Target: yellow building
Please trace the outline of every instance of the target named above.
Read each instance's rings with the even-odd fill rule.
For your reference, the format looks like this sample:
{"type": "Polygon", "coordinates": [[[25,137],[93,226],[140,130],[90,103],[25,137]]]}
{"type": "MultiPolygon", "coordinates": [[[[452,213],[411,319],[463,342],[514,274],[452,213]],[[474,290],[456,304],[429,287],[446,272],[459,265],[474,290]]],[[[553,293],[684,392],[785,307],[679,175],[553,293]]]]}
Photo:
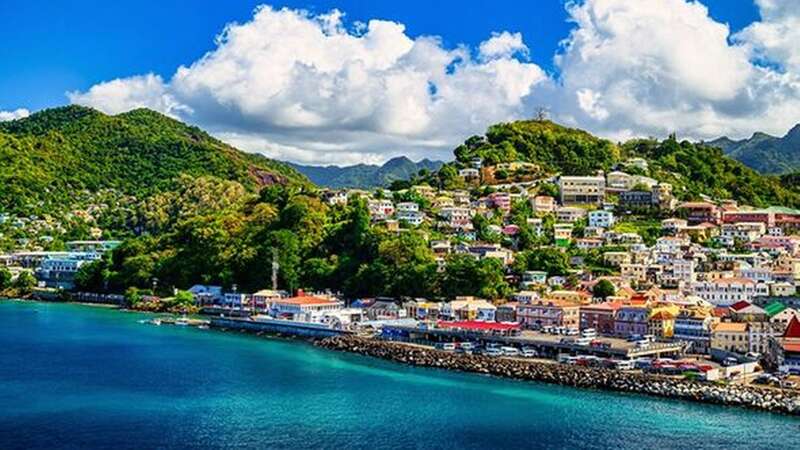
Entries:
{"type": "Polygon", "coordinates": [[[651,314],[648,320],[648,333],[659,338],[672,338],[674,334],[675,316],[665,309],[661,309],[656,312],[651,314]]]}
{"type": "Polygon", "coordinates": [[[749,346],[747,328],[747,323],[720,322],[714,327],[711,334],[711,348],[719,349],[743,354],[749,352],[749,346]]]}

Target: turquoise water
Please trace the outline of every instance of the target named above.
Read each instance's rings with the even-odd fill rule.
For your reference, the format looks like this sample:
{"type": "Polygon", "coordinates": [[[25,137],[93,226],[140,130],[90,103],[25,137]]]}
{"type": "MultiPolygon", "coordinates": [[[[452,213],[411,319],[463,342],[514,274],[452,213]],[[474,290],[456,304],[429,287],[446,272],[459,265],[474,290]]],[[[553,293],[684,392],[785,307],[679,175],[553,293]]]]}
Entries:
{"type": "Polygon", "coordinates": [[[174,448],[178,447],[247,448],[498,448],[718,448],[800,448],[800,419],[739,409],[501,380],[482,376],[413,368],[372,359],[320,350],[303,343],[170,326],[159,327],[137,323],[144,315],[74,305],[0,302],[0,448],[174,448]]]}

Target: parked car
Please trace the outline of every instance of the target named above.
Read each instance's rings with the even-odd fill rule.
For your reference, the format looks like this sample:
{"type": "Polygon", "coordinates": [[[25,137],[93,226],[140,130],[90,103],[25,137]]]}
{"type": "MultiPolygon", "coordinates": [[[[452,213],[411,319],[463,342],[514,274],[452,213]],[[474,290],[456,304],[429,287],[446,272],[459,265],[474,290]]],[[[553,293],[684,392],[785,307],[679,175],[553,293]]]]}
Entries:
{"type": "Polygon", "coordinates": [[[521,355],[524,357],[529,358],[534,358],[538,356],[538,352],[534,349],[528,347],[524,347],[521,351],[521,355]]]}
{"type": "Polygon", "coordinates": [[[454,343],[438,343],[437,345],[436,343],[436,348],[440,350],[445,351],[451,352],[456,350],[456,344],[454,343]]]}
{"type": "Polygon", "coordinates": [[[474,351],[477,347],[474,343],[470,342],[462,342],[459,346],[460,349],[464,351],[474,351]]]}
{"type": "Polygon", "coordinates": [[[635,361],[631,360],[619,360],[615,361],[615,368],[619,370],[633,370],[635,367],[635,361]]]}
{"type": "Polygon", "coordinates": [[[505,346],[500,348],[504,356],[509,356],[513,357],[516,356],[520,356],[520,350],[515,347],[505,346]]]}
{"type": "Polygon", "coordinates": [[[496,357],[503,356],[503,351],[498,348],[486,348],[486,349],[483,353],[484,355],[492,357],[496,357]]]}

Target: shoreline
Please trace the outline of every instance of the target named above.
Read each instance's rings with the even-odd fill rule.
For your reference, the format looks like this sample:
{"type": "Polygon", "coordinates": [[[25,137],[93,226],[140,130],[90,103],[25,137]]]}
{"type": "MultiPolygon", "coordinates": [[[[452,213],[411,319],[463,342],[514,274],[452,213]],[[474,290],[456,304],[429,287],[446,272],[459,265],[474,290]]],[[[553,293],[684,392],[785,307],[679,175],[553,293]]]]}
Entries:
{"type": "MultiPolygon", "coordinates": [[[[593,368],[561,364],[554,361],[543,361],[488,357],[483,355],[469,355],[442,351],[418,345],[348,335],[320,338],[286,335],[279,333],[265,333],[241,330],[237,333],[233,329],[213,328],[222,333],[248,334],[259,337],[267,336],[308,343],[318,348],[361,355],[413,366],[495,376],[507,379],[538,382],[582,389],[593,389],[720,405],[741,407],[754,410],[800,416],[800,391],[790,391],[750,385],[721,385],[635,372],[628,372],[611,369],[593,368]]],[[[58,303],[129,312],[147,312],[124,309],[116,305],[63,301],[45,303],[58,303]]],[[[1,298],[0,300],[37,303],[41,300],[1,298]]]]}
{"type": "Polygon", "coordinates": [[[352,353],[419,367],[433,368],[496,376],[503,378],[547,383],[569,387],[631,393],[710,404],[741,407],[768,412],[800,416],[800,392],[780,390],[749,385],[721,385],[648,374],[561,364],[453,353],[395,342],[351,336],[339,336],[314,341],[315,346],[328,350],[352,353]]]}

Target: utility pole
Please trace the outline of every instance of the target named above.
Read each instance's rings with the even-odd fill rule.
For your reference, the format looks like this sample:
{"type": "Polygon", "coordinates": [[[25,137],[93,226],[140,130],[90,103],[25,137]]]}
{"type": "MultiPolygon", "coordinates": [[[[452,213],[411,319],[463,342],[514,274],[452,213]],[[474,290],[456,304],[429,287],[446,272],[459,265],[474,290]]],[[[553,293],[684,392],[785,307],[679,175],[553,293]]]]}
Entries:
{"type": "Polygon", "coordinates": [[[272,290],[277,292],[278,286],[278,273],[279,269],[278,254],[277,248],[273,247],[272,250],[272,272],[271,276],[272,284],[272,290]]]}

